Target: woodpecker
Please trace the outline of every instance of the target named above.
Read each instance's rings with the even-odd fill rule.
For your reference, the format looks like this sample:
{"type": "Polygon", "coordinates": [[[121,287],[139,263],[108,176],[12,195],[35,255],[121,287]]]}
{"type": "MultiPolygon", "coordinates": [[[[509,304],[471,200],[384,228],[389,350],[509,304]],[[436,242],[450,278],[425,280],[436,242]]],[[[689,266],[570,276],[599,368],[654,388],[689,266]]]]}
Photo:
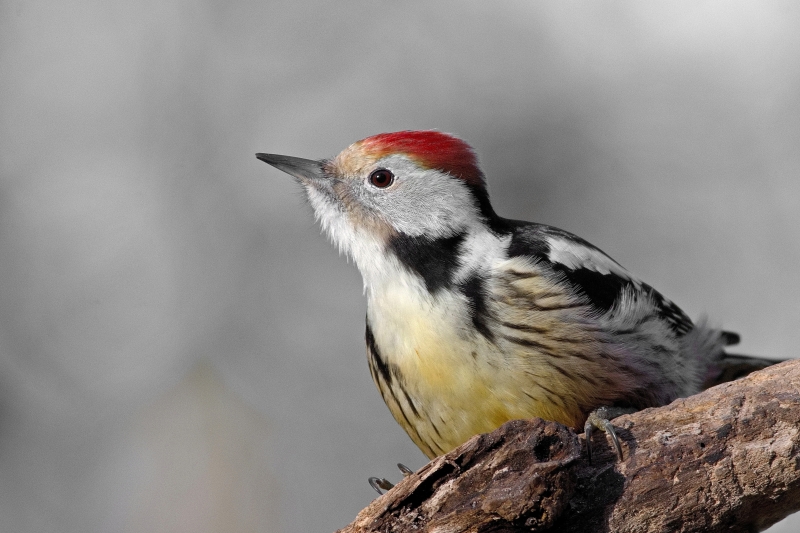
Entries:
{"type": "Polygon", "coordinates": [[[457,137],[437,131],[402,131],[375,135],[352,144],[333,159],[318,160],[259,153],[257,158],[294,177],[303,186],[318,221],[341,252],[352,258],[362,275],[367,304],[365,337],[370,374],[393,416],[427,457],[432,458],[452,450],[476,434],[492,431],[509,420],[538,417],[585,430],[591,459],[591,428],[609,432],[621,459],[623,453],[609,420],[618,414],[661,405],[700,391],[703,387],[766,366],[772,362],[725,354],[724,347],[739,342],[736,334],[691,321],[681,309],[598,248],[571,233],[548,225],[501,218],[491,206],[485,178],[472,147],[457,137]]]}

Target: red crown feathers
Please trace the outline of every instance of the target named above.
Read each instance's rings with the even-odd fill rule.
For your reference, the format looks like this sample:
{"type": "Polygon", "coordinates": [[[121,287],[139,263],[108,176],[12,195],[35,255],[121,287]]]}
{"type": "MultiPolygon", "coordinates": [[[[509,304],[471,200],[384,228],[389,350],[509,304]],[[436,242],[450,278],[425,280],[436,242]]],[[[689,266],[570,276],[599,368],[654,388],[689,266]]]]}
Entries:
{"type": "Polygon", "coordinates": [[[473,186],[485,187],[484,177],[478,165],[477,156],[468,144],[452,135],[436,131],[402,131],[390,133],[382,133],[362,140],[357,143],[367,152],[377,157],[381,157],[395,153],[401,153],[412,159],[420,165],[426,168],[439,170],[461,179],[473,186]]]}

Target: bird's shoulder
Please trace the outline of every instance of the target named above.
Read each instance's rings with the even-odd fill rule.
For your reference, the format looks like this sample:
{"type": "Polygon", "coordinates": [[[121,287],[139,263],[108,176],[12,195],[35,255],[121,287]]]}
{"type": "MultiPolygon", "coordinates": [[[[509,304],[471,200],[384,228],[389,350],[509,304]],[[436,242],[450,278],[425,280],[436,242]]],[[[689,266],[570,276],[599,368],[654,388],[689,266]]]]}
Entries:
{"type": "Polygon", "coordinates": [[[645,304],[678,335],[685,334],[693,328],[693,323],[680,308],[653,288],[636,277],[602,250],[577,235],[555,227],[536,223],[509,220],[505,222],[505,231],[510,237],[506,253],[509,260],[518,257],[531,259],[535,265],[581,298],[598,316],[620,307],[623,298],[645,304]]]}

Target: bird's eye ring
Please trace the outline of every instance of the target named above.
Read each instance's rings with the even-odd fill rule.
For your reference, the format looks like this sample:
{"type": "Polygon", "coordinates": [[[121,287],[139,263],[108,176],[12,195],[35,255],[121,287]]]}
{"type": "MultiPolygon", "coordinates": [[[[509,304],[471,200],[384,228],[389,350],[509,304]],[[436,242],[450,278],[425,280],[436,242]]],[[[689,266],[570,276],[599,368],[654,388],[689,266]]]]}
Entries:
{"type": "Polygon", "coordinates": [[[375,187],[380,188],[385,188],[391,185],[394,180],[394,176],[390,170],[384,169],[378,169],[369,174],[369,183],[375,187]]]}

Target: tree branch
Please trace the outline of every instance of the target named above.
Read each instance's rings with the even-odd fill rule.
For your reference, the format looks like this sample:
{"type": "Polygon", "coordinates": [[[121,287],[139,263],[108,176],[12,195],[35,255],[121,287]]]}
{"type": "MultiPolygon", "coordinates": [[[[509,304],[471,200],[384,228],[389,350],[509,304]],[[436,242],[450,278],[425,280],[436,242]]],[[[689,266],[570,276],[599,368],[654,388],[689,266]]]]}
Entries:
{"type": "Polygon", "coordinates": [[[377,531],[445,531],[449,532],[524,531],[594,532],[599,531],[632,532],[740,532],[762,530],[800,508],[800,359],[776,365],[661,408],[649,409],[613,420],[623,445],[624,459],[620,463],[602,432],[593,437],[594,464],[587,463],[584,437],[559,424],[538,419],[511,421],[492,433],[476,436],[455,450],[430,462],[359,513],[355,521],[339,533],[361,533],[377,531]]]}

